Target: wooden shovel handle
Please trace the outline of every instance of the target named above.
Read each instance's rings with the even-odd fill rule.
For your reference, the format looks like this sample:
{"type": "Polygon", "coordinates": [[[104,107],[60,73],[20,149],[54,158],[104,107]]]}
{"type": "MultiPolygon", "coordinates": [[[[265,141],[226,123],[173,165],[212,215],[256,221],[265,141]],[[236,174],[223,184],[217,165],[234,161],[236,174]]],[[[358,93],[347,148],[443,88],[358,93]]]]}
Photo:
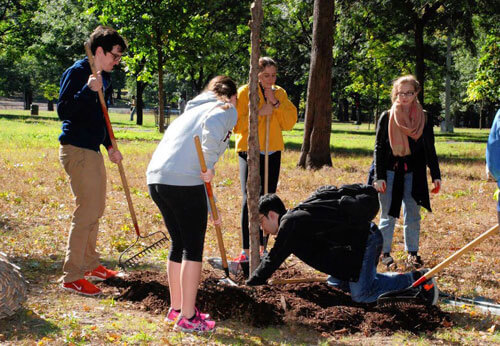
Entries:
{"type": "MultiPolygon", "coordinates": [[[[123,187],[126,197],[128,206],[131,216],[136,234],[138,236],[140,236],[140,232],[135,211],[132,202],[130,192],[122,162],[121,161],[117,163],[123,187]]],[[[118,150],[118,148],[114,134],[109,117],[103,93],[99,88],[98,93],[101,107],[112,146],[114,150],[118,150]]],[[[89,62],[92,73],[96,78],[97,74],[94,63],[94,57],[91,51],[90,46],[87,41],[84,45],[85,49],[89,62]]]]}
{"type": "MultiPolygon", "coordinates": [[[[215,225],[216,232],[218,245],[220,250],[222,263],[224,269],[228,274],[228,264],[224,245],[220,225],[215,225]]],[[[206,188],[212,214],[212,217],[214,221],[219,218],[213,194],[211,183],[205,183],[206,188]]],[[[206,164],[203,153],[199,137],[195,134],[194,139],[195,145],[197,152],[200,165],[202,173],[207,171],[206,164]]]]}
{"type": "Polygon", "coordinates": [[[462,255],[469,250],[474,246],[477,245],[491,235],[498,231],[499,226],[498,224],[488,230],[451,255],[443,261],[434,267],[428,272],[423,276],[412,284],[412,287],[415,287],[419,285],[432,277],[441,271],[454,261],[458,259],[462,255]]]}
{"type": "Polygon", "coordinates": [[[321,282],[326,282],[327,278],[328,277],[312,277],[310,278],[301,278],[281,279],[273,279],[269,280],[269,284],[274,285],[286,284],[299,283],[321,282]]]}

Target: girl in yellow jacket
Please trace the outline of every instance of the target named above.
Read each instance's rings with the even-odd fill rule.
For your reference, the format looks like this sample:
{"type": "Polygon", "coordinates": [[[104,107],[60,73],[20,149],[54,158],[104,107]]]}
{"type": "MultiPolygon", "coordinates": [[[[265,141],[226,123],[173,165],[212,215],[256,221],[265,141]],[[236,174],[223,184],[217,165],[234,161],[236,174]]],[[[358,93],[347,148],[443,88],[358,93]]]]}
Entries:
{"type": "MultiPolygon", "coordinates": [[[[275,84],[276,80],[277,66],[275,61],[268,57],[260,57],[259,62],[259,106],[258,129],[260,149],[260,156],[261,196],[264,190],[266,127],[266,118],[270,116],[268,155],[269,155],[268,192],[272,193],[276,192],[280,170],[281,152],[284,148],[282,132],[291,130],[297,121],[297,109],[289,99],[285,90],[275,84]]],[[[244,85],[238,91],[238,99],[237,104],[238,120],[234,130],[236,145],[236,150],[239,156],[239,167],[241,187],[243,198],[241,217],[242,237],[242,253],[234,261],[243,262],[248,261],[249,237],[247,198],[246,186],[248,174],[247,156],[248,142],[249,90],[249,85],[244,85]]],[[[261,250],[263,245],[262,231],[260,237],[261,250]]]]}

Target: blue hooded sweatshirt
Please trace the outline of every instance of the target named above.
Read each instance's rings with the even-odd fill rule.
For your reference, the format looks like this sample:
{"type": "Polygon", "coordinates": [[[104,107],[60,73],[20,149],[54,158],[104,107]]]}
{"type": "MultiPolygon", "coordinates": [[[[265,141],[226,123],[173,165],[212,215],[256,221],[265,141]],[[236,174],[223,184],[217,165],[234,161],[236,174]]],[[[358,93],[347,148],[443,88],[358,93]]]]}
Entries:
{"type": "MultiPolygon", "coordinates": [[[[63,121],[62,126],[62,132],[59,138],[60,144],[70,144],[75,146],[92,150],[99,152],[99,147],[103,143],[108,149],[111,145],[97,92],[91,90],[87,84],[91,71],[88,58],[77,61],[63,73],[60,83],[60,91],[57,106],[58,117],[63,121]]],[[[103,86],[105,91],[111,86],[110,73],[102,72],[103,86]]]]}

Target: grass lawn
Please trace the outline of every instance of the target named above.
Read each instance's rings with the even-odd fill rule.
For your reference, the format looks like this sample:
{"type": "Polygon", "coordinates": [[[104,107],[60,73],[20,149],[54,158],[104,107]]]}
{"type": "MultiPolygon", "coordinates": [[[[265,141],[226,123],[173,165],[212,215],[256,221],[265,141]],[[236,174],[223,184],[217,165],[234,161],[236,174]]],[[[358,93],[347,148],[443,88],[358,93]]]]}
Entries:
{"type": "MultiPolygon", "coordinates": [[[[330,336],[290,327],[253,328],[234,320],[220,321],[217,333],[207,337],[190,336],[173,332],[170,326],[163,323],[164,316],[132,308],[128,302],[117,301],[111,296],[88,298],[63,293],[58,287],[68,230],[74,205],[67,177],[58,160],[58,140],[61,125],[54,112],[41,112],[40,116],[29,116],[27,111],[0,110],[0,248],[18,265],[31,284],[27,304],[12,319],[0,321],[0,343],[23,344],[175,344],[179,343],[226,344],[325,344],[330,343],[353,344],[500,344],[499,317],[485,315],[466,307],[440,307],[452,312],[454,326],[427,334],[417,335],[398,333],[390,336],[378,335],[368,337],[364,335],[330,336]]],[[[441,134],[436,127],[436,144],[443,180],[442,192],[431,196],[433,214],[422,210],[421,254],[427,266],[435,265],[496,223],[494,192],[497,184],[484,180],[484,155],[488,130],[459,129],[453,134],[441,134]]],[[[303,134],[303,122],[284,135],[287,149],[283,154],[278,193],[289,208],[294,206],[321,185],[365,182],[372,155],[375,137],[373,126],[335,123],[332,127],[331,145],[333,166],[316,171],[307,171],[296,168],[303,134]]],[[[153,115],[145,115],[145,126],[138,127],[128,120],[128,114],[110,114],[120,149],[124,156],[124,166],[141,230],[146,233],[164,229],[162,218],[147,192],[145,172],[151,156],[162,136],[155,130],[153,115]]],[[[499,236],[495,235],[441,273],[438,278],[439,288],[447,293],[470,297],[486,297],[500,304],[500,263],[499,236]]],[[[107,209],[101,223],[98,247],[106,264],[115,266],[121,251],[135,239],[125,198],[116,166],[106,160],[108,179],[107,209]]],[[[222,217],[225,245],[230,259],[240,252],[239,218],[241,199],[237,158],[234,149],[226,152],[217,165],[214,187],[222,217]]],[[[208,225],[204,256],[218,256],[218,251],[214,228],[208,225]]],[[[399,262],[405,257],[402,238],[402,225],[397,225],[392,253],[399,262]]],[[[154,259],[157,270],[164,271],[167,250],[155,252],[154,259]]]]}

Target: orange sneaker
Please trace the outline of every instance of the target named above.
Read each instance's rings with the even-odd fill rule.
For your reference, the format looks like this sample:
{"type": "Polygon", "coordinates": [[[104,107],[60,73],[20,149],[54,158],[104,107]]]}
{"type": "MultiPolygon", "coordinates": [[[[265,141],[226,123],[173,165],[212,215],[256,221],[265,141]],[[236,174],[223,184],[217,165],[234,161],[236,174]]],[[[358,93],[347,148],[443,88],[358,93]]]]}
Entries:
{"type": "Polygon", "coordinates": [[[88,279],[94,280],[97,281],[103,281],[110,278],[115,277],[118,273],[119,272],[108,269],[102,265],[99,265],[98,267],[93,270],[89,272],[86,272],[84,276],[88,279]]]}
{"type": "Polygon", "coordinates": [[[84,295],[89,296],[93,296],[101,294],[101,290],[97,287],[88,281],[84,279],[80,279],[75,281],[67,283],[63,283],[61,286],[64,290],[84,295]]]}

